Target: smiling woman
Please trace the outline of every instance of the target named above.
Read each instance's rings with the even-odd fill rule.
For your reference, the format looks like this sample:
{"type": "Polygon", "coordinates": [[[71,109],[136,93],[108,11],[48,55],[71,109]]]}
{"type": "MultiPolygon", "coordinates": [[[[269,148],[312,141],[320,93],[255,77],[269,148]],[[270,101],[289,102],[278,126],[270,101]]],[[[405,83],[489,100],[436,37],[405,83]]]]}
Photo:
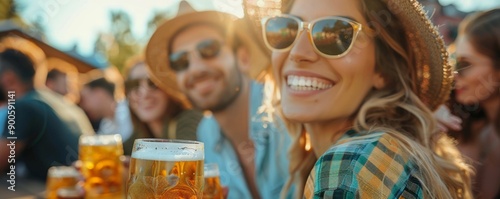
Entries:
{"type": "Polygon", "coordinates": [[[140,138],[160,138],[190,140],[196,140],[196,130],[202,115],[199,111],[190,110],[190,103],[184,98],[178,96],[183,94],[172,92],[178,89],[176,85],[164,85],[157,87],[150,79],[144,62],[141,56],[131,58],[128,61],[125,74],[127,78],[126,85],[126,89],[127,97],[134,127],[133,136],[124,142],[124,151],[126,155],[130,155],[131,153],[134,140],[140,138]]]}
{"type": "Polygon", "coordinates": [[[290,165],[291,179],[283,194],[287,194],[292,183],[296,186],[295,198],[319,198],[472,198],[470,188],[469,169],[448,137],[434,133],[435,122],[430,111],[443,103],[451,88],[451,68],[447,61],[443,42],[416,0],[401,1],[391,0],[359,0],[353,1],[331,0],[317,0],[312,3],[307,0],[284,1],[283,11],[287,14],[265,18],[262,23],[264,42],[273,51],[272,60],[274,80],[276,87],[275,103],[295,140],[290,151],[290,165]]]}
{"type": "Polygon", "coordinates": [[[458,141],[458,146],[462,153],[474,160],[474,166],[476,173],[474,180],[474,190],[478,198],[496,198],[500,197],[500,157],[500,59],[499,55],[500,51],[500,8],[472,14],[461,23],[459,36],[456,42],[457,69],[455,93],[452,97],[452,109],[463,121],[463,128],[457,132],[450,132],[458,141]]]}

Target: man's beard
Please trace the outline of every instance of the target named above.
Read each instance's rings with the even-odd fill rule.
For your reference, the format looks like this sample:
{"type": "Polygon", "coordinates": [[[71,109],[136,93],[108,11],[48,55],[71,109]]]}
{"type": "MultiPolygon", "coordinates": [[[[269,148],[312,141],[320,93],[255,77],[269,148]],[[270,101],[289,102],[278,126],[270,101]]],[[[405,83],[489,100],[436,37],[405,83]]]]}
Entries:
{"type": "Polygon", "coordinates": [[[204,110],[208,110],[212,112],[212,113],[216,113],[224,110],[229,106],[234,103],[234,102],[238,97],[240,94],[243,86],[243,82],[244,80],[243,75],[239,69],[237,64],[235,64],[235,72],[232,74],[237,76],[237,81],[235,86],[233,87],[232,85],[228,85],[229,88],[224,89],[224,91],[218,96],[217,96],[219,101],[213,106],[209,107],[200,107],[189,95],[187,96],[189,100],[193,105],[196,109],[204,111],[204,110]],[[224,97],[224,96],[230,96],[225,98],[224,97]]]}

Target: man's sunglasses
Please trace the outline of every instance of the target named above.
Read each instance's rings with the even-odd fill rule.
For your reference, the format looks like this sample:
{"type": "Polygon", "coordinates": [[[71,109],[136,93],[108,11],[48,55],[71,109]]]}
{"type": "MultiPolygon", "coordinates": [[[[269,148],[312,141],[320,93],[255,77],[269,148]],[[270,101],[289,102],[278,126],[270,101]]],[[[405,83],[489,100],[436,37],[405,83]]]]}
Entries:
{"type": "MultiPolygon", "coordinates": [[[[201,42],[196,45],[196,50],[201,58],[206,59],[211,59],[217,56],[218,56],[219,53],[222,47],[222,43],[217,40],[212,39],[208,40],[205,40],[201,42]]],[[[189,52],[187,51],[181,51],[169,55],[170,68],[176,72],[180,72],[186,70],[189,66],[189,52]]]]}
{"type": "Polygon", "coordinates": [[[309,37],[313,44],[315,51],[328,58],[337,58],[347,54],[352,47],[357,36],[362,29],[362,25],[360,23],[350,19],[336,16],[320,18],[310,22],[305,22],[295,16],[287,15],[281,15],[268,18],[262,19],[262,27],[265,44],[273,51],[286,51],[290,50],[297,39],[301,31],[306,30],[309,32],[309,37]]]}
{"type": "Polygon", "coordinates": [[[148,78],[142,78],[140,79],[136,79],[126,80],[125,83],[125,89],[127,94],[128,94],[133,91],[137,91],[141,85],[142,80],[143,81],[146,81],[149,88],[150,89],[156,90],[157,88],[157,86],[148,78]]]}

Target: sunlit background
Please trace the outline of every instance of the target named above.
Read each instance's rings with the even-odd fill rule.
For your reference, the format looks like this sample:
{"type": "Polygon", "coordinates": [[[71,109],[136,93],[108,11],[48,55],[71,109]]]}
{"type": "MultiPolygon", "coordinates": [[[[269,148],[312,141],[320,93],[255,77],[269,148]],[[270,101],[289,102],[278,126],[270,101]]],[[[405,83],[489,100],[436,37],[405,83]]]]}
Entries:
{"type": "MultiPolygon", "coordinates": [[[[49,0],[18,0],[23,8],[21,12],[22,18],[29,22],[38,22],[43,27],[48,42],[60,48],[68,49],[76,45],[79,52],[85,54],[93,53],[94,48],[94,44],[100,33],[112,32],[113,13],[115,13],[115,20],[118,21],[118,17],[126,17],[130,22],[131,33],[134,38],[140,42],[144,42],[154,29],[151,23],[162,18],[170,18],[175,15],[178,4],[180,0],[163,0],[161,1],[153,0],[49,0]]],[[[215,9],[233,13],[238,16],[243,16],[243,12],[241,6],[241,0],[217,0],[213,1],[203,0],[191,0],[190,3],[195,9],[200,10],[215,9]]]]}

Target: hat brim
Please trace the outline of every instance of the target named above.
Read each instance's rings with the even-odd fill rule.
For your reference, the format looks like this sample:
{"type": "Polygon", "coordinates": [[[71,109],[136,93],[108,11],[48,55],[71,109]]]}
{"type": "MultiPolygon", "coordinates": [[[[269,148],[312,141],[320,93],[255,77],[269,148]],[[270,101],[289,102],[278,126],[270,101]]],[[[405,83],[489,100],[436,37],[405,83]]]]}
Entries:
{"type": "MultiPolygon", "coordinates": [[[[241,42],[248,50],[250,54],[250,63],[251,67],[267,68],[270,64],[269,57],[261,47],[258,42],[253,39],[248,33],[249,27],[241,20],[230,14],[216,11],[202,11],[180,15],[166,22],[159,26],[152,36],[146,48],[146,60],[152,81],[164,90],[173,95],[178,97],[180,101],[187,102],[187,98],[179,89],[176,80],[176,73],[170,68],[170,64],[168,60],[170,41],[177,32],[183,28],[193,24],[201,23],[212,24],[224,28],[228,33],[238,37],[241,42]]],[[[249,73],[250,77],[256,77],[260,74],[254,73],[249,73]]],[[[248,72],[257,71],[262,70],[251,70],[248,72]]]]}
{"type": "Polygon", "coordinates": [[[414,63],[417,68],[412,70],[417,72],[412,77],[414,81],[413,90],[426,105],[432,110],[434,110],[448,99],[451,91],[453,79],[452,68],[448,62],[448,55],[442,38],[436,28],[428,18],[421,5],[417,0],[407,0],[403,1],[397,0],[385,0],[390,12],[396,16],[403,26],[406,33],[407,41],[409,42],[411,49],[415,54],[414,63]]]}

